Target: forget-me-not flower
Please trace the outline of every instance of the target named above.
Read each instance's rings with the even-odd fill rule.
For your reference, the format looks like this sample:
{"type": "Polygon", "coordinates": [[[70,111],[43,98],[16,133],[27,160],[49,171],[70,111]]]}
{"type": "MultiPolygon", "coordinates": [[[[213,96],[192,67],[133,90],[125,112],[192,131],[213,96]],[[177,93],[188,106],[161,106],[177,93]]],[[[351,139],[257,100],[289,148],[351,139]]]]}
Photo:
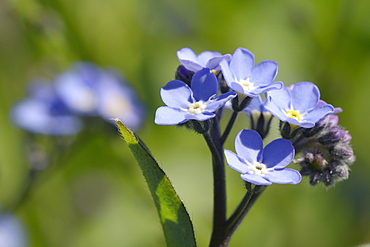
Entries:
{"type": "Polygon", "coordinates": [[[76,64],[69,70],[57,76],[56,81],[56,89],[60,96],[68,107],[76,113],[85,115],[96,116],[100,116],[105,120],[110,121],[114,124],[113,118],[118,118],[131,129],[136,129],[142,124],[144,112],[143,106],[139,100],[134,90],[127,85],[122,77],[115,72],[111,70],[102,69],[90,63],[81,63],[76,64]]]}
{"type": "Polygon", "coordinates": [[[218,90],[218,83],[215,75],[209,70],[209,69],[205,68],[194,74],[191,83],[191,87],[179,80],[173,80],[167,83],[167,85],[161,89],[161,96],[163,101],[167,106],[159,107],[156,112],[155,123],[161,125],[174,125],[183,123],[189,120],[194,120],[203,121],[215,117],[215,111],[224,105],[229,100],[237,95],[233,92],[229,92],[216,97],[218,90]]]}
{"type": "Polygon", "coordinates": [[[51,84],[39,81],[30,84],[30,96],[14,105],[10,113],[11,120],[19,127],[35,134],[52,135],[73,135],[79,132],[82,126],[81,122],[70,110],[57,94],[51,84]]]}
{"type": "Polygon", "coordinates": [[[273,115],[282,121],[305,128],[311,128],[320,120],[334,111],[334,107],[329,104],[324,104],[320,99],[320,93],[318,88],[312,82],[300,82],[289,88],[285,87],[279,90],[270,91],[266,93],[266,99],[265,108],[269,110],[273,115]]]}
{"type": "Polygon", "coordinates": [[[221,69],[219,65],[221,61],[225,59],[227,61],[231,60],[231,55],[229,54],[222,55],[221,53],[213,51],[206,51],[202,52],[198,55],[196,55],[192,49],[185,47],[176,52],[179,60],[184,66],[187,70],[191,71],[196,72],[204,68],[208,68],[209,70],[213,70],[218,71],[221,69]]]}
{"type": "Polygon", "coordinates": [[[70,109],[78,114],[94,116],[98,114],[97,113],[98,99],[96,95],[98,84],[101,79],[101,76],[103,72],[100,68],[90,63],[82,62],[75,64],[68,70],[56,76],[55,80],[55,84],[56,90],[62,99],[65,103],[70,109]]]}
{"type": "Polygon", "coordinates": [[[228,165],[235,170],[241,173],[241,178],[246,181],[258,185],[271,185],[272,183],[287,184],[298,184],[301,180],[301,176],[299,172],[292,169],[286,168],[294,158],[295,152],[293,145],[290,141],[283,139],[276,139],[263,148],[263,142],[260,135],[255,130],[241,130],[235,140],[235,146],[236,154],[229,150],[225,150],[225,153],[228,165]]]}
{"type": "Polygon", "coordinates": [[[21,223],[14,215],[10,214],[4,214],[0,215],[0,247],[23,247],[27,246],[26,235],[22,224],[21,223]]]}
{"type": "Polygon", "coordinates": [[[142,103],[139,99],[135,91],[126,83],[125,84],[122,77],[113,71],[105,70],[102,74],[100,78],[100,82],[96,88],[96,95],[98,99],[97,114],[105,120],[110,121],[114,124],[115,123],[111,118],[118,118],[126,125],[130,128],[135,130],[139,128],[143,122],[145,111],[142,103]]]}
{"type": "Polygon", "coordinates": [[[241,94],[252,97],[255,97],[260,94],[272,90],[280,89],[284,86],[282,82],[273,82],[277,74],[278,69],[278,65],[275,61],[267,60],[261,62],[254,67],[254,56],[249,50],[242,48],[238,48],[234,53],[230,62],[228,62],[225,60],[220,63],[222,70],[223,75],[229,87],[233,90],[241,94]]]}
{"type": "Polygon", "coordinates": [[[257,97],[253,97],[248,106],[243,111],[248,115],[258,115],[261,113],[266,113],[266,115],[271,115],[271,114],[264,106],[264,102],[263,102],[261,97],[258,95],[257,97]]]}

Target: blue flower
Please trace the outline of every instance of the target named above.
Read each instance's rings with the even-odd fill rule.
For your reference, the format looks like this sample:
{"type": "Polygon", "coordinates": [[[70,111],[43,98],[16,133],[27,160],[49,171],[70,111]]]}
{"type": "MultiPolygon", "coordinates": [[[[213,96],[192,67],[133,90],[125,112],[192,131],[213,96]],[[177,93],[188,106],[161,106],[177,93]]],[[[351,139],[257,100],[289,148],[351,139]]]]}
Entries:
{"type": "Polygon", "coordinates": [[[273,115],[265,108],[261,98],[259,95],[257,97],[253,97],[250,103],[247,108],[244,109],[244,112],[249,116],[251,123],[250,129],[255,130],[261,135],[262,138],[266,137],[270,129],[270,124],[273,117],[273,115]]]}
{"type": "Polygon", "coordinates": [[[143,121],[145,113],[144,107],[142,103],[137,96],[136,92],[124,82],[123,78],[117,74],[112,71],[106,71],[101,74],[101,79],[96,88],[96,96],[98,100],[97,110],[97,114],[104,119],[111,122],[113,124],[115,124],[113,118],[118,118],[126,125],[133,130],[137,130],[141,125],[143,121]]]}
{"type": "Polygon", "coordinates": [[[79,114],[95,116],[97,113],[98,99],[96,95],[98,84],[101,80],[102,70],[94,65],[89,63],[76,63],[68,70],[58,75],[55,80],[55,86],[58,93],[67,106],[73,111],[79,114]]]}
{"type": "Polygon", "coordinates": [[[271,115],[269,111],[264,107],[264,104],[260,96],[258,95],[257,97],[253,97],[249,105],[244,110],[248,115],[252,115],[257,112],[260,113],[266,113],[271,115]]]}
{"type": "Polygon", "coordinates": [[[221,61],[225,59],[227,61],[231,60],[231,56],[230,54],[222,55],[222,54],[218,52],[206,51],[203,52],[198,55],[195,54],[194,51],[189,48],[183,48],[176,52],[179,60],[184,66],[187,70],[191,71],[196,72],[204,68],[208,68],[210,70],[220,71],[220,67],[219,65],[221,61]]]}
{"type": "Polygon", "coordinates": [[[271,185],[272,183],[287,184],[298,184],[301,180],[301,176],[299,172],[292,169],[286,168],[294,158],[295,152],[294,148],[290,141],[283,139],[276,139],[263,148],[263,142],[259,134],[253,130],[241,130],[235,140],[235,147],[237,154],[236,154],[229,150],[225,150],[226,158],[229,166],[235,170],[241,173],[241,178],[246,181],[258,185],[271,185]]]}
{"type": "Polygon", "coordinates": [[[334,111],[334,107],[332,105],[324,103],[320,99],[320,93],[318,88],[312,82],[300,82],[289,88],[285,87],[280,90],[271,91],[266,93],[266,99],[265,108],[269,110],[273,115],[282,121],[305,128],[310,128],[315,126],[316,121],[317,122],[334,111]]]}
{"type": "Polygon", "coordinates": [[[31,96],[15,104],[10,113],[11,120],[19,127],[36,134],[51,135],[73,135],[77,133],[81,130],[82,125],[79,119],[75,116],[58,96],[55,92],[51,84],[40,82],[35,82],[30,84],[31,96]]]}
{"type": "Polygon", "coordinates": [[[216,97],[215,97],[218,91],[218,83],[214,74],[209,69],[205,68],[194,74],[191,83],[191,88],[183,82],[178,80],[169,81],[166,86],[161,89],[161,96],[163,101],[167,106],[159,107],[156,112],[155,123],[161,125],[174,125],[183,123],[189,120],[194,120],[203,121],[215,117],[214,112],[225,104],[229,100],[237,95],[233,92],[229,92],[216,97]]]}
{"type": "Polygon", "coordinates": [[[238,48],[234,53],[230,62],[228,62],[225,60],[220,63],[222,70],[223,75],[229,87],[233,90],[237,92],[251,97],[255,97],[260,94],[268,91],[282,88],[283,84],[282,82],[273,82],[277,74],[278,66],[276,62],[268,60],[263,61],[258,64],[254,67],[254,56],[249,50],[242,48],[238,48]]]}
{"type": "Polygon", "coordinates": [[[26,241],[26,235],[22,225],[19,221],[14,215],[10,214],[2,214],[0,217],[0,246],[3,247],[23,247],[27,246],[26,241]]]}
{"type": "Polygon", "coordinates": [[[104,70],[90,63],[77,63],[69,70],[56,77],[56,89],[60,96],[68,107],[73,111],[78,114],[93,116],[99,116],[108,121],[114,124],[113,118],[119,118],[124,124],[133,129],[137,129],[143,121],[144,109],[135,92],[125,82],[122,77],[113,71],[109,70],[104,70]]]}

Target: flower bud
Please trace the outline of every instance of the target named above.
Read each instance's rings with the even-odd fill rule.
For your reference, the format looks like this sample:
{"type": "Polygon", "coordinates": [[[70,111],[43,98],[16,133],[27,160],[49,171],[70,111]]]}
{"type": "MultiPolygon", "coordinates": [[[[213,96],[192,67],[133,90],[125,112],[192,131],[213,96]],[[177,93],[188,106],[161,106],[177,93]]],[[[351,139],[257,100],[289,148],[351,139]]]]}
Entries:
{"type": "Polygon", "coordinates": [[[333,173],[337,175],[343,180],[348,178],[349,176],[349,167],[344,163],[340,161],[335,160],[331,162],[330,165],[332,168],[333,173]]]}
{"type": "Polygon", "coordinates": [[[354,159],[354,155],[353,150],[349,145],[341,144],[339,144],[329,149],[329,151],[332,157],[337,160],[352,160],[354,159]]]}
{"type": "Polygon", "coordinates": [[[329,115],[325,117],[315,124],[315,126],[320,127],[318,126],[333,127],[337,125],[338,125],[339,119],[338,115],[332,114],[329,115]]]}
{"type": "Polygon", "coordinates": [[[177,69],[175,75],[175,79],[178,80],[182,81],[188,85],[190,88],[191,84],[191,81],[194,74],[194,72],[187,70],[183,65],[179,65],[177,69]]]}
{"type": "Polygon", "coordinates": [[[318,140],[322,145],[332,145],[339,142],[340,141],[344,138],[347,132],[338,127],[333,127],[335,128],[332,128],[326,133],[319,137],[318,140]]]}
{"type": "Polygon", "coordinates": [[[263,140],[267,135],[269,133],[271,121],[272,121],[272,114],[269,112],[262,112],[255,110],[254,110],[250,112],[251,128],[252,130],[256,130],[261,136],[263,140]]]}
{"type": "Polygon", "coordinates": [[[291,139],[295,137],[299,134],[301,133],[303,128],[296,125],[291,124],[288,122],[286,122],[280,121],[280,130],[281,136],[285,139],[291,140],[291,139]]]}
{"type": "Polygon", "coordinates": [[[231,102],[232,104],[232,109],[237,112],[239,112],[245,109],[250,103],[252,99],[253,98],[239,93],[238,92],[237,97],[233,98],[231,102]]]}
{"type": "Polygon", "coordinates": [[[314,136],[319,133],[325,128],[324,125],[320,125],[322,126],[315,126],[311,128],[305,128],[302,130],[302,134],[305,138],[309,138],[314,136]]]}
{"type": "Polygon", "coordinates": [[[230,89],[227,84],[222,73],[223,72],[218,72],[216,75],[217,79],[219,83],[220,92],[223,94],[224,93],[226,93],[230,91],[230,89]]]}

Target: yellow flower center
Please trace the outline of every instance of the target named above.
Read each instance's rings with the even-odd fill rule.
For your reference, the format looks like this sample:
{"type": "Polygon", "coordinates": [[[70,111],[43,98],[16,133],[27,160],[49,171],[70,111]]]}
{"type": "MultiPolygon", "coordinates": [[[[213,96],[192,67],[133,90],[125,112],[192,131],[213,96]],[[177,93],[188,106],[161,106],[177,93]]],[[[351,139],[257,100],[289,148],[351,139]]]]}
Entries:
{"type": "Polygon", "coordinates": [[[300,113],[299,111],[295,110],[288,110],[286,113],[287,116],[291,118],[298,120],[296,121],[300,121],[304,118],[303,117],[300,113]]]}
{"type": "Polygon", "coordinates": [[[193,103],[189,105],[188,110],[189,113],[194,115],[195,114],[202,113],[206,108],[206,103],[203,102],[203,101],[200,101],[193,103]]]}
{"type": "Polygon", "coordinates": [[[218,71],[216,70],[211,70],[211,72],[215,75],[219,74],[218,73],[218,71]]]}

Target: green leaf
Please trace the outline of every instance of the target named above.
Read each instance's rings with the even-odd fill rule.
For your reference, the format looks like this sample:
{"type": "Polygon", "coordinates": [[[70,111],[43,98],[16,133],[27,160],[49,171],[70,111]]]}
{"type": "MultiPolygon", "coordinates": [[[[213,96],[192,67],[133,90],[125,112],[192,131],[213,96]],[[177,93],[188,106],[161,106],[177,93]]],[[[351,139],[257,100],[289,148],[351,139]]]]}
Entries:
{"type": "Polygon", "coordinates": [[[170,181],[151,154],[149,150],[136,134],[126,127],[120,120],[116,119],[119,130],[123,138],[128,145],[135,157],[142,171],[149,188],[157,209],[165,236],[166,242],[168,247],[189,247],[196,246],[195,238],[192,223],[184,205],[175,191],[170,181]]]}

